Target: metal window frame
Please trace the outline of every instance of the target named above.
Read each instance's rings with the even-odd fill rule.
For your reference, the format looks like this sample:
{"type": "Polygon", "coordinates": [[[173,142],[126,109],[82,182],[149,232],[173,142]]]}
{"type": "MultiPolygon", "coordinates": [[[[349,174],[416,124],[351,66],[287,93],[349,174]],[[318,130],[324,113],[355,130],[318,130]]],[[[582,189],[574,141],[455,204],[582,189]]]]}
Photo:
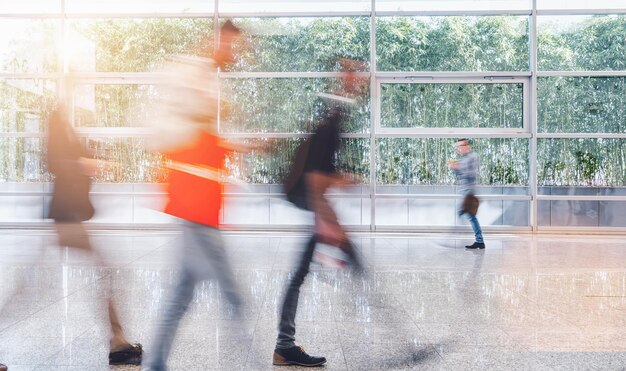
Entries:
{"type": "Polygon", "coordinates": [[[575,77],[621,77],[626,76],[626,70],[620,71],[604,70],[606,71],[536,71],[537,77],[566,77],[570,76],[575,77]]]}
{"type": "Polygon", "coordinates": [[[371,10],[341,11],[274,11],[246,12],[240,11],[228,12],[219,10],[219,0],[213,2],[214,10],[210,12],[127,12],[76,12],[66,11],[65,0],[59,0],[61,4],[61,10],[47,13],[27,12],[3,12],[0,6],[0,18],[65,18],[70,19],[83,18],[210,18],[217,15],[221,18],[259,18],[282,17],[351,17],[360,16],[364,17],[419,16],[497,16],[505,15],[516,16],[530,16],[534,10],[537,15],[593,15],[626,14],[626,8],[600,8],[596,9],[584,8],[563,8],[545,9],[537,8],[533,0],[531,7],[520,9],[478,10],[379,10],[375,8],[376,1],[371,1],[371,10]]]}
{"type": "Polygon", "coordinates": [[[538,150],[537,137],[538,125],[537,102],[538,102],[537,95],[538,88],[537,81],[538,52],[537,15],[537,0],[532,0],[532,12],[529,21],[529,59],[531,74],[529,85],[529,107],[527,121],[531,136],[529,147],[529,181],[531,201],[530,208],[529,223],[533,232],[537,232],[538,220],[538,203],[537,199],[538,189],[538,175],[537,166],[538,150]]]}
{"type": "Polygon", "coordinates": [[[439,10],[441,11],[433,10],[422,10],[424,11],[417,10],[395,11],[376,11],[376,17],[392,17],[396,16],[409,17],[434,17],[457,16],[466,16],[470,17],[477,16],[528,16],[531,14],[531,10],[518,9],[516,10],[439,10]]]}
{"type": "MultiPolygon", "coordinates": [[[[537,205],[539,201],[553,200],[608,201],[626,201],[626,196],[538,195],[537,160],[538,139],[595,138],[626,138],[626,133],[540,133],[537,112],[537,96],[538,78],[564,76],[595,77],[626,76],[626,71],[540,71],[537,64],[537,22],[539,16],[600,15],[626,14],[626,8],[610,9],[537,9],[537,0],[532,0],[530,9],[491,10],[425,11],[380,11],[376,9],[377,1],[371,0],[370,11],[258,12],[220,12],[220,0],[215,0],[213,12],[184,13],[180,12],[140,13],[72,13],[66,11],[66,0],[60,0],[61,11],[50,13],[0,13],[0,21],[4,19],[59,19],[61,42],[67,43],[67,22],[77,19],[145,19],[168,18],[213,18],[215,38],[219,40],[219,21],[225,18],[271,18],[302,17],[307,18],[370,17],[370,71],[360,75],[370,77],[370,132],[342,134],[343,138],[362,138],[370,140],[370,168],[369,193],[354,195],[331,195],[337,197],[371,199],[370,226],[356,226],[357,230],[382,231],[450,231],[450,227],[406,226],[387,226],[376,223],[376,199],[408,198],[413,199],[459,199],[459,195],[408,194],[404,195],[378,193],[376,189],[376,139],[381,138],[445,138],[463,136],[486,138],[529,138],[529,195],[483,195],[484,199],[529,201],[531,209],[529,227],[486,227],[494,231],[546,233],[624,233],[625,228],[581,227],[553,227],[539,226],[537,219],[537,205]],[[393,17],[496,16],[529,16],[529,71],[377,71],[376,35],[378,18],[393,17]],[[485,83],[489,79],[514,83],[523,82],[523,127],[518,129],[467,129],[441,128],[411,130],[380,128],[380,84],[404,81],[411,83],[485,83]]],[[[148,85],[158,83],[160,75],[149,72],[126,73],[121,72],[75,73],[76,85],[99,84],[143,84],[148,85]]],[[[57,91],[61,99],[68,101],[73,116],[72,96],[64,78],[67,72],[67,62],[64,56],[59,62],[59,71],[51,73],[22,73],[0,72],[0,79],[39,79],[56,81],[57,91]]],[[[337,78],[341,74],[333,72],[219,72],[220,79],[247,78],[337,78]]],[[[97,138],[134,138],[147,136],[145,129],[137,127],[121,128],[77,128],[78,135],[97,138]]],[[[276,138],[292,138],[307,137],[308,133],[223,133],[226,137],[235,139],[276,138]]],[[[0,138],[43,138],[44,133],[19,132],[2,132],[0,138]]],[[[21,195],[46,195],[46,192],[0,192],[0,196],[21,195]]],[[[299,227],[271,225],[271,229],[294,229],[299,227]]],[[[254,197],[250,195],[232,193],[226,197],[254,197]]],[[[98,194],[123,194],[116,192],[97,192],[98,194]]],[[[13,225],[17,223],[0,223],[0,226],[13,225]]],[[[103,227],[114,228],[120,227],[108,224],[103,227]]],[[[251,230],[260,226],[245,226],[251,230]]],[[[47,223],[29,223],[33,225],[47,223]]]]}
{"type": "Polygon", "coordinates": [[[371,7],[372,15],[370,19],[370,103],[370,160],[370,182],[369,186],[370,194],[370,231],[374,232],[377,230],[376,215],[377,185],[376,146],[376,140],[378,133],[377,127],[380,127],[380,105],[379,92],[377,80],[377,45],[376,36],[377,28],[376,5],[376,0],[371,0],[371,7]]]}
{"type": "Polygon", "coordinates": [[[626,201],[626,196],[616,196],[594,195],[543,195],[539,195],[536,197],[538,201],[626,201]]]}
{"type": "Polygon", "coordinates": [[[626,138],[626,133],[570,133],[562,132],[560,133],[537,133],[534,137],[541,139],[577,139],[575,138],[590,139],[602,138],[611,139],[622,139],[626,138]]]}
{"type": "Polygon", "coordinates": [[[608,9],[603,9],[537,9],[536,11],[538,16],[557,16],[580,15],[603,15],[622,14],[626,14],[626,8],[622,8],[608,9]]]}

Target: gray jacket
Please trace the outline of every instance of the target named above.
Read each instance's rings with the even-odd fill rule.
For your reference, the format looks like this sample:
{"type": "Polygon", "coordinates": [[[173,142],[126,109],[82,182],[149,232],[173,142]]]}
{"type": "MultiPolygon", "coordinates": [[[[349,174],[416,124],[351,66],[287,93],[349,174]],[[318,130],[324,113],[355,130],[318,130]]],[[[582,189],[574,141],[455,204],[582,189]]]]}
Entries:
{"type": "Polygon", "coordinates": [[[454,171],[457,177],[460,188],[464,194],[471,193],[475,193],[475,187],[477,175],[478,167],[478,155],[474,152],[469,152],[461,157],[458,161],[458,167],[454,171]]]}

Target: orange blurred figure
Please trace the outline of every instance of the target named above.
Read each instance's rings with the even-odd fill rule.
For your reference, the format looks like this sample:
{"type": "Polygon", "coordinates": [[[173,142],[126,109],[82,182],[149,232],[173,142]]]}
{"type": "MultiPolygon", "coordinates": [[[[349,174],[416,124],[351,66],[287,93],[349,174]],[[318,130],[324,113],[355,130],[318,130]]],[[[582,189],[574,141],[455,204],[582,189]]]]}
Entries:
{"type": "Polygon", "coordinates": [[[180,276],[167,301],[161,316],[157,321],[153,343],[146,358],[145,370],[165,370],[167,362],[179,323],[193,297],[196,285],[204,280],[215,278],[219,282],[220,288],[238,314],[240,310],[242,301],[225,250],[219,227],[219,215],[222,204],[224,162],[228,153],[233,150],[217,133],[217,92],[218,88],[217,69],[223,68],[233,60],[232,44],[240,35],[240,30],[227,20],[221,28],[219,47],[212,59],[186,56],[176,57],[174,67],[169,80],[171,94],[165,98],[169,100],[166,115],[161,126],[157,124],[153,145],[165,156],[169,170],[167,186],[168,201],[164,212],[182,219],[183,241],[184,245],[180,265],[180,276]]]}

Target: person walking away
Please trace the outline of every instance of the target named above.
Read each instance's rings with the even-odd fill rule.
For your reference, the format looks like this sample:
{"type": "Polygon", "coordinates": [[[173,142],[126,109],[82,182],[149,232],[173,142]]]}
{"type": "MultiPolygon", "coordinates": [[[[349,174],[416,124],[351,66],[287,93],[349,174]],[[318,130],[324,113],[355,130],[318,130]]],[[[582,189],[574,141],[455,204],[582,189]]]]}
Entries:
{"type": "MultiPolygon", "coordinates": [[[[58,238],[58,246],[84,251],[92,256],[98,265],[104,266],[104,260],[100,253],[92,246],[88,233],[82,222],[91,218],[94,214],[94,208],[89,197],[92,176],[96,173],[98,166],[98,161],[91,158],[81,144],[69,122],[67,113],[61,105],[50,115],[47,148],[47,162],[49,171],[54,177],[54,187],[49,212],[49,218],[53,219],[58,238]]],[[[140,364],[142,359],[142,344],[131,344],[126,338],[120,322],[116,307],[111,296],[110,282],[106,280],[107,284],[106,288],[109,323],[112,335],[109,346],[109,365],[140,364]]]]}

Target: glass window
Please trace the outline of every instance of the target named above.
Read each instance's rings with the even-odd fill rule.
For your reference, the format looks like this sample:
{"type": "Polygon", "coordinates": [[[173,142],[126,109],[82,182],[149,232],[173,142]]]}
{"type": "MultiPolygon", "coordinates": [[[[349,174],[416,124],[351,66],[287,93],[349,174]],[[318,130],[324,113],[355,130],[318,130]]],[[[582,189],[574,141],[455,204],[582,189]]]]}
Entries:
{"type": "Polygon", "coordinates": [[[78,127],[133,127],[142,126],[148,116],[148,110],[152,107],[157,95],[156,85],[107,85],[101,84],[91,85],[78,85],[74,91],[74,125],[78,127]]]}
{"type": "MultiPolygon", "coordinates": [[[[328,92],[337,83],[337,79],[287,78],[265,79],[236,79],[222,79],[223,95],[228,102],[226,107],[222,103],[222,111],[228,112],[221,118],[220,127],[221,132],[254,132],[305,133],[310,132],[317,123],[326,106],[324,100],[318,97],[317,93],[328,92]]],[[[364,132],[369,131],[370,124],[369,95],[364,100],[355,105],[350,118],[343,126],[343,132],[364,132]]]]}
{"type": "Polygon", "coordinates": [[[389,84],[381,84],[381,126],[392,128],[521,128],[523,124],[523,84],[419,84],[415,83],[389,84]]]}
{"type": "Polygon", "coordinates": [[[59,21],[44,19],[14,19],[0,18],[0,72],[31,73],[57,72],[58,68],[57,58],[60,53],[59,21]]]}
{"type": "Polygon", "coordinates": [[[626,77],[540,77],[538,81],[538,116],[540,132],[561,133],[626,133],[626,77]]]}
{"type": "Polygon", "coordinates": [[[162,183],[165,179],[165,173],[162,167],[162,158],[159,154],[146,150],[145,141],[139,138],[84,138],[83,141],[87,150],[94,158],[111,162],[114,165],[106,167],[101,166],[96,177],[94,177],[94,182],[111,183],[162,183]]]}
{"type": "Polygon", "coordinates": [[[485,10],[489,11],[500,10],[529,10],[531,7],[531,2],[528,0],[447,0],[445,1],[437,0],[376,0],[376,10],[379,11],[467,11],[476,11],[485,10]]]}
{"type": "Polygon", "coordinates": [[[626,155],[626,139],[612,138],[593,138],[575,139],[566,138],[562,139],[538,139],[538,185],[543,186],[566,186],[589,187],[618,186],[626,186],[626,167],[625,163],[626,155]]]}
{"type": "Polygon", "coordinates": [[[134,0],[130,1],[124,0],[66,0],[66,9],[68,13],[139,13],[196,13],[198,12],[209,13],[214,11],[214,0],[134,0]]]}
{"type": "Polygon", "coordinates": [[[371,0],[342,0],[338,1],[334,0],[219,0],[219,12],[239,12],[252,13],[281,12],[330,12],[353,11],[368,11],[371,7],[371,0]]]}
{"type": "Polygon", "coordinates": [[[529,69],[528,16],[486,16],[484,17],[382,17],[377,19],[377,30],[376,41],[379,70],[398,71],[521,71],[529,69]]]}
{"type": "MultiPolygon", "coordinates": [[[[291,166],[295,152],[302,138],[286,138],[284,139],[247,139],[242,142],[249,143],[262,144],[269,148],[269,152],[260,154],[255,151],[245,155],[235,153],[227,160],[226,165],[231,175],[252,184],[282,184],[291,166]]],[[[342,171],[355,174],[355,182],[362,183],[368,182],[369,176],[369,138],[342,138],[342,145],[337,157],[338,168],[342,171]]]]}
{"type": "MultiPolygon", "coordinates": [[[[455,139],[445,138],[382,138],[377,140],[377,183],[383,185],[435,185],[439,186],[454,185],[456,180],[452,170],[448,169],[447,160],[459,158],[454,149],[455,139]]],[[[477,184],[482,185],[502,185],[511,186],[528,184],[528,139],[496,139],[478,138],[471,140],[472,149],[479,155],[479,170],[477,184]]]]}
{"type": "MultiPolygon", "coordinates": [[[[444,199],[410,198],[376,198],[376,225],[393,226],[442,226],[469,225],[467,217],[458,215],[461,204],[461,199],[444,199]]],[[[524,226],[529,226],[530,202],[523,201],[481,200],[478,216],[481,226],[491,225],[524,226]]],[[[420,191],[409,188],[409,192],[420,191]]]]}
{"type": "MultiPolygon", "coordinates": [[[[622,201],[592,201],[570,200],[543,200],[538,202],[538,223],[540,226],[591,227],[626,227],[626,202],[622,201]]],[[[572,190],[561,188],[559,190],[572,194],[572,190]]]]}
{"type": "Polygon", "coordinates": [[[66,55],[69,70],[86,72],[95,71],[130,72],[139,72],[150,71],[171,54],[211,55],[213,51],[213,23],[211,19],[188,19],[120,19],[76,20],[70,21],[66,55]]]}
{"type": "Polygon", "coordinates": [[[54,81],[48,80],[18,79],[10,79],[6,80],[0,80],[0,133],[15,132],[28,132],[35,133],[44,131],[48,116],[53,108],[56,101],[56,95],[55,91],[56,85],[54,81]]]}
{"type": "Polygon", "coordinates": [[[578,71],[589,70],[626,70],[625,46],[626,26],[626,15],[611,15],[599,16],[538,16],[538,66],[540,70],[574,70],[578,71]]]}
{"type": "Polygon", "coordinates": [[[366,17],[334,18],[299,18],[255,18],[235,19],[236,24],[240,25],[247,31],[245,41],[236,50],[237,60],[232,69],[238,71],[258,71],[273,72],[296,71],[332,71],[337,70],[337,66],[333,59],[338,56],[350,57],[369,61],[370,27],[370,20],[366,17]]]}
{"type": "Polygon", "coordinates": [[[42,160],[42,150],[43,140],[40,138],[4,138],[0,137],[0,182],[38,182],[47,180],[44,171],[42,160]]]}

